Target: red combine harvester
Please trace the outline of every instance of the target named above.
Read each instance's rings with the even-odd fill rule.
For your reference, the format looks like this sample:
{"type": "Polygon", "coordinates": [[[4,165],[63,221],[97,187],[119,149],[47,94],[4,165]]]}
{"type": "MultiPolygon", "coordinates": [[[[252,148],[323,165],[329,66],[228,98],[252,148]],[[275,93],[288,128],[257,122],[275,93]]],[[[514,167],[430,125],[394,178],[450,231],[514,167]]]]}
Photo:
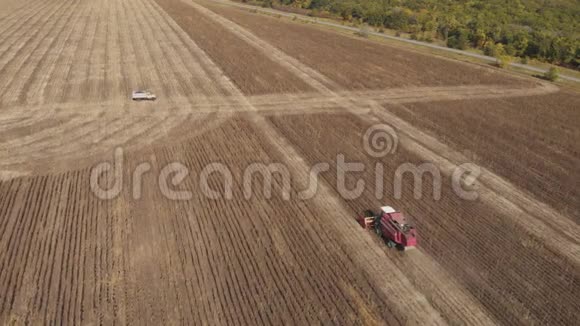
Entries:
{"type": "Polygon", "coordinates": [[[417,243],[417,237],[415,228],[408,224],[406,218],[402,213],[398,212],[389,206],[386,206],[381,208],[380,214],[376,214],[370,210],[366,211],[361,220],[361,224],[367,229],[374,229],[378,236],[385,240],[389,248],[397,247],[403,250],[414,248],[417,243]]]}

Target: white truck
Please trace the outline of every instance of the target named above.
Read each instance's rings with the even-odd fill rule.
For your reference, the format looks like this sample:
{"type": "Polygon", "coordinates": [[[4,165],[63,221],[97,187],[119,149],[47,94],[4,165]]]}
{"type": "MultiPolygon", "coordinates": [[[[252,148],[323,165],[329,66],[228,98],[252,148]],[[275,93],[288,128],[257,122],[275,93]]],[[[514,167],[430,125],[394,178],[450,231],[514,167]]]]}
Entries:
{"type": "Polygon", "coordinates": [[[156,100],[156,95],[148,91],[136,90],[138,91],[133,91],[132,96],[132,100],[137,101],[147,100],[152,101],[156,100]]]}

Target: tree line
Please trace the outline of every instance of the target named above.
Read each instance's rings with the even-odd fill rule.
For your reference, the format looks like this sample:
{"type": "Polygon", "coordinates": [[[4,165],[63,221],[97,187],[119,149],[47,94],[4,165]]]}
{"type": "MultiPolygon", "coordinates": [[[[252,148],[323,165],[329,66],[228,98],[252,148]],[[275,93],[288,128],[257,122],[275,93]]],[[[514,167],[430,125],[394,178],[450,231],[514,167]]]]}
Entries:
{"type": "Polygon", "coordinates": [[[524,60],[532,58],[576,69],[580,68],[580,1],[575,0],[396,0],[260,0],[263,4],[271,6],[273,1],[278,1],[281,5],[310,10],[313,16],[334,16],[353,23],[364,23],[379,28],[386,28],[410,34],[411,38],[430,42],[436,39],[442,40],[450,47],[459,49],[476,48],[491,56],[509,56],[520,57],[524,60]]]}

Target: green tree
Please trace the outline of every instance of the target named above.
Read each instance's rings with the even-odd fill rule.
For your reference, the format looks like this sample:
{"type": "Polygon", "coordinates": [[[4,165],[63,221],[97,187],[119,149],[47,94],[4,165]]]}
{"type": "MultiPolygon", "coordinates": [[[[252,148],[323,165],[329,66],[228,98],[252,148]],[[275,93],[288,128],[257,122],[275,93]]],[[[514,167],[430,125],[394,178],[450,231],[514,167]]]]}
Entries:
{"type": "Polygon", "coordinates": [[[527,32],[525,31],[518,31],[514,36],[512,44],[515,50],[515,55],[519,56],[523,56],[526,52],[529,42],[529,36],[527,32]]]}
{"type": "MultiPolygon", "coordinates": [[[[382,26],[399,31],[416,34],[419,39],[438,38],[446,41],[448,46],[461,49],[471,46],[494,56],[496,44],[502,44],[506,54],[521,57],[527,56],[534,59],[551,62],[579,69],[580,61],[579,49],[580,37],[580,0],[464,0],[460,1],[444,0],[276,0],[280,4],[324,12],[342,18],[346,21],[364,22],[377,28],[382,26]]],[[[275,0],[254,0],[268,4],[275,0]]]]}
{"type": "Polygon", "coordinates": [[[556,81],[559,77],[559,72],[557,68],[553,67],[552,66],[549,70],[544,73],[544,78],[553,82],[556,81]]]}
{"type": "Polygon", "coordinates": [[[511,61],[511,57],[510,57],[506,55],[498,55],[496,58],[496,65],[501,68],[506,68],[510,65],[511,61]]]}
{"type": "Polygon", "coordinates": [[[449,37],[447,40],[447,46],[451,48],[459,49],[464,50],[468,47],[469,42],[468,37],[468,33],[466,30],[462,29],[458,29],[451,32],[449,37]]]}

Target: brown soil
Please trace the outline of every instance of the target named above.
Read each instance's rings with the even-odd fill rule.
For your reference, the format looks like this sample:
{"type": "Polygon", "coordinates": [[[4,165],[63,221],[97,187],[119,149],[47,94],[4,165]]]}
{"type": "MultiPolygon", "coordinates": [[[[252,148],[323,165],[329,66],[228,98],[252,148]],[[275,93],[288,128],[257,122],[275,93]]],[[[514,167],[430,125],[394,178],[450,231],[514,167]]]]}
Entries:
{"type": "Polygon", "coordinates": [[[203,48],[215,63],[222,68],[225,74],[247,95],[274,93],[292,93],[303,92],[312,90],[303,82],[272,60],[263,56],[260,52],[250,46],[242,40],[231,34],[214,21],[202,15],[192,7],[178,0],[170,0],[168,1],[158,1],[160,5],[192,39],[196,43],[203,48]]]}
{"type": "MultiPolygon", "coordinates": [[[[348,115],[311,115],[306,118],[291,116],[271,118],[273,122],[294,145],[302,150],[301,154],[313,164],[317,162],[329,162],[332,170],[322,175],[328,184],[337,187],[336,158],[338,154],[344,154],[347,162],[365,162],[365,172],[352,174],[347,183],[347,189],[354,189],[357,180],[364,180],[367,186],[361,197],[347,202],[354,215],[370,207],[376,207],[389,203],[401,208],[412,217],[413,221],[421,231],[421,249],[465,287],[497,320],[507,324],[551,321],[555,323],[568,323],[578,316],[574,307],[580,298],[571,280],[580,277],[575,271],[575,265],[564,257],[546,247],[532,235],[527,234],[493,207],[481,201],[466,201],[458,197],[452,190],[449,177],[444,175],[441,200],[434,200],[432,178],[426,177],[420,201],[414,198],[413,178],[409,176],[404,178],[402,198],[396,199],[393,191],[395,170],[404,163],[420,164],[424,160],[403,149],[381,160],[369,158],[361,147],[362,132],[368,127],[361,121],[348,115]],[[384,193],[378,200],[373,192],[376,187],[374,170],[377,162],[384,166],[384,193]]],[[[417,270],[416,262],[386,249],[388,255],[410,270],[417,270]]],[[[452,293],[446,293],[447,297],[438,298],[434,305],[444,305],[447,300],[453,300],[452,293]]],[[[418,271],[415,278],[418,287],[427,276],[418,271]]]]}
{"type": "MultiPolygon", "coordinates": [[[[515,324],[573,324],[578,320],[580,247],[578,196],[573,183],[579,176],[577,94],[560,91],[554,85],[508,75],[494,69],[436,58],[273,18],[231,9],[202,0],[119,0],[33,1],[18,7],[10,0],[0,0],[0,269],[0,324],[356,324],[374,325],[515,324]],[[389,250],[375,235],[360,228],[355,219],[360,211],[390,203],[410,216],[420,235],[418,249],[405,252],[389,250]],[[391,177],[399,165],[408,163],[432,162],[440,167],[444,178],[441,200],[432,199],[432,191],[424,190],[422,199],[413,198],[411,179],[403,179],[403,197],[394,199],[391,177]],[[124,149],[122,193],[112,200],[99,200],[90,190],[91,170],[96,164],[111,161],[116,148],[124,149]],[[360,142],[366,127],[376,123],[391,123],[401,138],[397,153],[380,160],[367,157],[360,142]],[[486,170],[476,188],[481,196],[475,201],[463,201],[452,192],[449,176],[457,164],[474,160],[486,170]],[[271,197],[262,191],[267,178],[255,176],[250,199],[243,194],[243,172],[253,163],[283,163],[291,177],[290,200],[283,197],[284,178],[274,173],[271,197]],[[209,199],[198,181],[203,170],[210,162],[228,165],[233,177],[232,199],[209,199]],[[351,187],[359,176],[368,186],[360,197],[346,201],[336,187],[336,154],[364,163],[366,171],[346,178],[351,187]],[[164,167],[179,161],[190,173],[174,190],[191,190],[188,200],[171,200],[163,195],[158,177],[164,167]],[[313,198],[302,200],[297,194],[308,186],[310,167],[319,162],[330,163],[313,198]],[[159,95],[156,102],[131,102],[128,96],[136,88],[148,89],[159,95]],[[376,198],[373,166],[383,163],[386,177],[384,191],[376,198]],[[140,196],[135,190],[134,170],[142,162],[151,167],[143,176],[140,196]]],[[[223,195],[226,183],[217,173],[208,177],[208,186],[223,195]]],[[[114,177],[109,171],[102,182],[114,177]]]]}
{"type": "Polygon", "coordinates": [[[576,182],[580,179],[580,152],[577,147],[580,142],[580,133],[576,127],[576,122],[580,120],[580,102],[574,94],[567,92],[560,92],[552,95],[513,99],[495,100],[475,100],[471,101],[410,104],[402,106],[389,106],[387,109],[420,128],[429,132],[458,151],[466,152],[474,162],[485,166],[536,196],[538,200],[545,202],[580,222],[580,196],[576,182]],[[458,129],[465,131],[458,133],[458,129]]]}

